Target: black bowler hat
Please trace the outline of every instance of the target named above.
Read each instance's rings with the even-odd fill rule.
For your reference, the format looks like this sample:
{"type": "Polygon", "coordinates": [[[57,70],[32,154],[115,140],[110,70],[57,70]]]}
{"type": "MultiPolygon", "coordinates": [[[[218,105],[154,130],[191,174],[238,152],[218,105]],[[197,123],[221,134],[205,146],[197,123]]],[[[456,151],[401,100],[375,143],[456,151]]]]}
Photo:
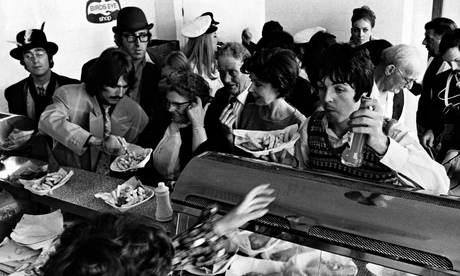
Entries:
{"type": "Polygon", "coordinates": [[[136,7],[125,7],[120,10],[117,17],[117,26],[114,26],[112,29],[114,33],[118,34],[124,31],[133,32],[141,30],[146,29],[150,30],[154,25],[153,23],[148,24],[146,17],[144,13],[140,8],[136,7]]]}
{"type": "Polygon", "coordinates": [[[59,47],[55,43],[47,41],[46,35],[42,30],[38,29],[27,29],[29,30],[24,30],[18,33],[16,37],[16,43],[18,47],[10,51],[10,55],[17,60],[21,60],[23,57],[22,52],[35,48],[44,48],[49,55],[53,55],[57,53],[59,47]]]}

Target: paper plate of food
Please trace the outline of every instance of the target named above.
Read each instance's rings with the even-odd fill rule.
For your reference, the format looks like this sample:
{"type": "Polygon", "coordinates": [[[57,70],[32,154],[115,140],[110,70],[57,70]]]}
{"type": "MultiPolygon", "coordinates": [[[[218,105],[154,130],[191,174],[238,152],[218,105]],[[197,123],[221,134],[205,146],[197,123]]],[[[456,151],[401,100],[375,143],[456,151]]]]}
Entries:
{"type": "Polygon", "coordinates": [[[154,191],[146,187],[134,176],[126,182],[122,184],[117,186],[117,188],[110,192],[100,193],[95,194],[95,198],[101,198],[107,204],[111,206],[120,212],[124,212],[147,201],[154,196],[154,191]]]}
{"type": "Polygon", "coordinates": [[[264,259],[275,261],[286,262],[290,260],[293,256],[304,253],[313,251],[317,250],[311,248],[286,241],[282,240],[273,247],[268,250],[264,251],[260,256],[264,259]]]}
{"type": "Polygon", "coordinates": [[[56,172],[49,172],[41,178],[28,180],[24,179],[18,179],[19,182],[24,185],[24,188],[30,191],[35,194],[42,196],[48,194],[52,194],[53,191],[58,188],[65,184],[70,179],[73,174],[73,171],[68,172],[61,168],[56,172]]]}
{"type": "Polygon", "coordinates": [[[9,174],[8,180],[13,183],[19,183],[19,179],[28,180],[39,179],[44,177],[48,172],[48,165],[39,165],[32,163],[30,160],[20,166],[17,170],[10,175],[9,174]]]}
{"type": "Polygon", "coordinates": [[[245,254],[249,256],[254,256],[265,251],[269,250],[277,245],[281,240],[277,239],[264,235],[248,231],[242,231],[230,238],[230,242],[238,245],[240,251],[245,254]]]}
{"type": "Polygon", "coordinates": [[[341,276],[354,276],[358,273],[358,268],[351,258],[345,257],[338,255],[319,250],[308,252],[293,256],[284,266],[283,271],[283,275],[318,275],[341,276]]]}
{"type": "Polygon", "coordinates": [[[126,149],[126,153],[123,154],[116,157],[114,161],[111,163],[110,168],[112,171],[119,172],[123,172],[143,168],[149,160],[153,150],[150,148],[145,149],[141,147],[134,144],[128,144],[126,149]]]}
{"type": "Polygon", "coordinates": [[[262,131],[248,130],[236,129],[232,132],[235,136],[234,145],[257,158],[268,155],[271,152],[276,153],[286,149],[293,155],[295,142],[299,139],[300,135],[297,131],[299,126],[295,124],[284,128],[286,129],[271,131],[262,131]]]}
{"type": "Polygon", "coordinates": [[[408,273],[392,269],[374,264],[368,263],[367,265],[366,263],[366,268],[372,273],[377,276],[415,276],[415,274],[408,273]]]}

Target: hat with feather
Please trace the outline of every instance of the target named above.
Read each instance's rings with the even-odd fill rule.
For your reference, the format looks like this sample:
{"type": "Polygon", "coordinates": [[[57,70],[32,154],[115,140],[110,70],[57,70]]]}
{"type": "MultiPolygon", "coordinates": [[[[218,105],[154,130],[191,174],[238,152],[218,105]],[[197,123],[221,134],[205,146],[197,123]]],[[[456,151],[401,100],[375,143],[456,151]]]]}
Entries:
{"type": "Polygon", "coordinates": [[[14,42],[18,47],[10,51],[10,55],[17,60],[21,60],[23,56],[23,52],[35,48],[44,48],[49,55],[53,55],[57,53],[59,47],[55,43],[47,41],[46,35],[43,31],[44,24],[43,22],[41,29],[32,29],[24,30],[18,33],[16,37],[16,42],[14,42]]]}

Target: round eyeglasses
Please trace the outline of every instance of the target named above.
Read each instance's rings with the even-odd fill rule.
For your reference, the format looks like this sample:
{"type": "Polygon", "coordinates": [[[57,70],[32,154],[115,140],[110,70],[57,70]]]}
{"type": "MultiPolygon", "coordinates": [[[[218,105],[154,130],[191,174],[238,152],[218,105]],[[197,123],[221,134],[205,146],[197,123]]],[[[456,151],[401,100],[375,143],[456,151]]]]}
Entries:
{"type": "Polygon", "coordinates": [[[39,51],[32,52],[28,52],[23,54],[23,56],[26,60],[31,61],[35,58],[38,59],[42,59],[46,55],[46,51],[42,50],[37,50],[39,51]]]}
{"type": "Polygon", "coordinates": [[[416,81],[416,79],[409,79],[401,72],[399,68],[395,66],[395,67],[400,74],[402,76],[406,83],[405,83],[404,87],[409,87],[412,82],[416,81]]]}

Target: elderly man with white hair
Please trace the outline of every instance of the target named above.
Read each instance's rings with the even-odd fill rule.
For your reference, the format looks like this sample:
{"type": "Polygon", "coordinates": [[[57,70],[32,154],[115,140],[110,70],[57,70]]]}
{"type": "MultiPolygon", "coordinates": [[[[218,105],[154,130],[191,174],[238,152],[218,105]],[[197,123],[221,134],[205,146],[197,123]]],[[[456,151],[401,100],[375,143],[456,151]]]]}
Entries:
{"type": "Polygon", "coordinates": [[[417,48],[413,46],[403,44],[399,44],[383,50],[380,62],[374,69],[374,81],[375,83],[371,97],[379,100],[382,108],[384,117],[392,119],[396,119],[410,129],[416,131],[416,116],[418,97],[414,96],[409,90],[417,78],[422,72],[424,67],[422,58],[417,48]],[[395,96],[399,93],[404,93],[401,95],[395,96]]]}

